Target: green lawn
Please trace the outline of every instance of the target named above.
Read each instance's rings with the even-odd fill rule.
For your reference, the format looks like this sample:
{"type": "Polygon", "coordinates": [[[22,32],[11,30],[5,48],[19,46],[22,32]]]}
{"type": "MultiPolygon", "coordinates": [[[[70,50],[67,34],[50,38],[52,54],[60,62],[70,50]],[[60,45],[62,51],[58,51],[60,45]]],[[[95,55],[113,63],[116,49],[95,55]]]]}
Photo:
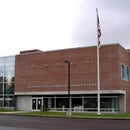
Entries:
{"type": "MultiPolygon", "coordinates": [[[[130,119],[130,113],[120,114],[102,114],[98,115],[95,113],[96,114],[84,113],[71,113],[73,114],[69,117],[84,118],[110,118],[117,119],[121,118],[119,119],[125,118],[126,119],[130,119]]],[[[66,113],[67,112],[27,112],[23,113],[19,113],[23,115],[27,115],[42,116],[48,116],[63,117],[68,117],[66,113]]]]}
{"type": "MultiPolygon", "coordinates": [[[[108,118],[117,119],[125,119],[123,118],[127,119],[130,119],[130,113],[114,114],[101,114],[99,115],[95,113],[95,114],[88,113],[84,113],[72,112],[72,115],[69,117],[82,118],[103,118],[110,119],[108,118]]],[[[60,117],[67,117],[69,116],[65,113],[67,112],[54,112],[46,111],[40,112],[42,111],[34,112],[26,112],[22,111],[21,113],[21,111],[5,110],[0,110],[0,113],[10,113],[11,111],[11,114],[24,115],[31,116],[29,115],[34,116],[45,116],[60,117]]]]}
{"type": "Polygon", "coordinates": [[[0,112],[14,112],[14,110],[10,110],[0,109],[0,112]]]}

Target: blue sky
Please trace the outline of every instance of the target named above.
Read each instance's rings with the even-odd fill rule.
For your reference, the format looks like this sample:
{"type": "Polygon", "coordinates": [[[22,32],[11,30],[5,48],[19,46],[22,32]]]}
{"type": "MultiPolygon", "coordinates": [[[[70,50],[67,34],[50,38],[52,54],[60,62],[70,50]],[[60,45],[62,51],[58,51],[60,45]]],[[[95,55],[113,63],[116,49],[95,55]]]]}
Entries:
{"type": "Polygon", "coordinates": [[[130,7],[129,9],[130,1],[128,0],[0,0],[0,45],[1,43],[0,52],[0,56],[5,56],[19,54],[20,51],[34,49],[39,49],[45,51],[62,49],[66,48],[70,48],[88,46],[92,46],[97,44],[97,34],[96,8],[98,8],[101,29],[102,33],[101,40],[101,44],[119,43],[126,48],[130,48],[130,35],[129,37],[130,31],[130,7]]]}

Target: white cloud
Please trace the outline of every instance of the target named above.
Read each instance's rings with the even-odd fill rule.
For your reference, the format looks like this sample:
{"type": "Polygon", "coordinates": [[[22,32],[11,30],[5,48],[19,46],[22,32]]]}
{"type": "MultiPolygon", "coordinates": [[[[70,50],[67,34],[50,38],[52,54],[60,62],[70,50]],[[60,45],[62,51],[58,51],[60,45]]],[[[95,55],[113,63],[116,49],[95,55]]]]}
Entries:
{"type": "Polygon", "coordinates": [[[0,42],[2,44],[2,48],[4,49],[0,49],[1,53],[0,55],[5,55],[14,54],[19,51],[25,49],[31,49],[35,48],[47,50],[48,49],[53,49],[60,48],[71,47],[70,37],[72,32],[73,25],[76,17],[78,13],[78,9],[82,1],[76,0],[10,0],[6,0],[4,1],[0,1],[0,15],[1,19],[0,24],[0,33],[1,37],[0,42]]]}
{"type": "Polygon", "coordinates": [[[99,14],[102,33],[101,41],[104,45],[104,43],[115,42],[119,42],[123,45],[130,47],[128,44],[130,40],[129,36],[130,30],[129,28],[130,24],[130,19],[129,12],[130,14],[129,4],[129,0],[113,0],[54,0],[0,0],[0,42],[1,46],[0,51],[0,56],[16,54],[23,50],[34,49],[49,50],[81,46],[96,45],[97,34],[96,31],[96,8],[100,9],[99,10],[99,14]]]}

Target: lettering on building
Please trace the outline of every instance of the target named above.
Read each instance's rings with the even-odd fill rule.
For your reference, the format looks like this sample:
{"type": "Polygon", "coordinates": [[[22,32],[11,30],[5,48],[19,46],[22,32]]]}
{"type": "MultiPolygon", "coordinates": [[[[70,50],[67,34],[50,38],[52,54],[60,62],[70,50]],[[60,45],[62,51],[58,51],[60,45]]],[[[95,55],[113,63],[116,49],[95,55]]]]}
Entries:
{"type": "MultiPolygon", "coordinates": [[[[36,85],[28,86],[28,88],[58,88],[67,87],[67,84],[57,84],[51,85],[47,84],[49,85],[36,85]]],[[[76,84],[71,84],[70,87],[96,87],[97,85],[97,83],[80,83],[76,84]]]]}

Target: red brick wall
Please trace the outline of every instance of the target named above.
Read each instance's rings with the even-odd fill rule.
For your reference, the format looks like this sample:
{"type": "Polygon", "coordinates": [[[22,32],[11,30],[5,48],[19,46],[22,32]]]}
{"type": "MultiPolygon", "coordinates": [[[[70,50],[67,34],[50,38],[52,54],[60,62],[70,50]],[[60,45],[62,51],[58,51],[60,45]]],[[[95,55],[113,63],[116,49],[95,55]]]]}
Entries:
{"type": "MultiPolygon", "coordinates": [[[[96,47],[83,47],[85,48],[80,48],[61,50],[54,51],[42,52],[31,54],[25,54],[17,55],[16,58],[16,77],[15,92],[29,92],[50,91],[62,91],[67,90],[67,76],[68,68],[67,64],[64,63],[64,60],[68,59],[71,63],[71,90],[97,90],[97,72],[96,74],[97,68],[96,51],[96,47]]],[[[122,57],[120,59],[120,51],[125,49],[122,49],[118,44],[115,44],[111,45],[107,45],[101,46],[100,51],[100,59],[101,81],[101,89],[104,90],[111,90],[122,89],[120,85],[121,83],[121,73],[120,75],[121,66],[120,64],[122,57]]],[[[123,59],[125,59],[125,55],[123,59]]]]}
{"type": "Polygon", "coordinates": [[[120,88],[120,82],[121,78],[120,71],[121,68],[119,62],[119,50],[120,46],[117,44],[113,45],[110,45],[102,46],[100,50],[100,66],[101,82],[101,89],[106,90],[116,90],[120,88]]]}
{"type": "Polygon", "coordinates": [[[95,88],[96,78],[96,49],[95,47],[91,47],[89,48],[84,48],[72,49],[55,51],[45,52],[32,54],[24,55],[17,55],[16,58],[16,86],[15,91],[18,92],[45,91],[61,91],[66,90],[65,84],[66,86],[67,82],[67,76],[68,68],[67,64],[64,63],[64,60],[68,59],[71,63],[71,80],[72,88],[70,89],[80,90],[89,89],[89,86],[91,86],[91,90],[95,88]]]}
{"type": "MultiPolygon", "coordinates": [[[[120,89],[127,91],[126,92],[126,108],[127,110],[125,111],[130,112],[130,81],[120,80],[120,89]]],[[[129,67],[129,72],[130,70],[130,52],[128,53],[124,48],[120,48],[120,55],[119,53],[120,57],[120,64],[124,64],[129,67]]],[[[120,70],[121,72],[121,69],[120,70]]]]}

